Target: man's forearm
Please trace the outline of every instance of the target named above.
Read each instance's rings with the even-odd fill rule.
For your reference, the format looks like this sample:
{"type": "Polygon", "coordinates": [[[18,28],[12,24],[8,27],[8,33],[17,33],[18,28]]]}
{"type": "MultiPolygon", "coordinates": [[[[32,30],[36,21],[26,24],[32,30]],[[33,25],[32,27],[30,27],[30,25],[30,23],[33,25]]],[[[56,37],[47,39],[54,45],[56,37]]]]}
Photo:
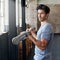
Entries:
{"type": "Polygon", "coordinates": [[[43,50],[47,47],[43,44],[45,43],[40,40],[36,40],[32,35],[31,37],[33,38],[29,39],[40,49],[43,50]]]}
{"type": "Polygon", "coordinates": [[[36,40],[36,34],[34,33],[32,33],[32,35],[36,40]]]}

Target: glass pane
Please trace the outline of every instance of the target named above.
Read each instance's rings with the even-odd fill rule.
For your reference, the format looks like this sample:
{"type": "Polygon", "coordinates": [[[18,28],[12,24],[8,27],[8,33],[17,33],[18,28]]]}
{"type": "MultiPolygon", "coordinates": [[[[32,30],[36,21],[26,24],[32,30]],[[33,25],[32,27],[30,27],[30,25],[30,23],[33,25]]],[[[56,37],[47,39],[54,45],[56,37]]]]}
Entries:
{"type": "Polygon", "coordinates": [[[0,0],[2,2],[5,0],[0,0]]]}
{"type": "Polygon", "coordinates": [[[4,4],[5,3],[1,2],[1,13],[0,11],[2,17],[4,14],[4,4]]]}
{"type": "Polygon", "coordinates": [[[3,33],[4,31],[4,18],[2,17],[0,17],[0,33],[3,33]]]}
{"type": "Polygon", "coordinates": [[[18,26],[22,27],[22,10],[20,2],[19,5],[19,20],[20,24],[19,22],[20,25],[18,26]]]}
{"type": "Polygon", "coordinates": [[[1,1],[0,3],[0,17],[1,15],[1,1]]]}

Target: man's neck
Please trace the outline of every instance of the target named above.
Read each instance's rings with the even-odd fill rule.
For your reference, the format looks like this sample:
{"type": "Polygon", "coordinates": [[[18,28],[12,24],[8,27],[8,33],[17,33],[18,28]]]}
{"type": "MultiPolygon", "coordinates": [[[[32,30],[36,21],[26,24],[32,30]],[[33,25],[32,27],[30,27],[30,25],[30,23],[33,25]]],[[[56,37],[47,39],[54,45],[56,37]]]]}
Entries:
{"type": "Polygon", "coordinates": [[[46,24],[47,23],[49,22],[47,21],[43,21],[42,23],[41,21],[41,26],[46,24]]]}

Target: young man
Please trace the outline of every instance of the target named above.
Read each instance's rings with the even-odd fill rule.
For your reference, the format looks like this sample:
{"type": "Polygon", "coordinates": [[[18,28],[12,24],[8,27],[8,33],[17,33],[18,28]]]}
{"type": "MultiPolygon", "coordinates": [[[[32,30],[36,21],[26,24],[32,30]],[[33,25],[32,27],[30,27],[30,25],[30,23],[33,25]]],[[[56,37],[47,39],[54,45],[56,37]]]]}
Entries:
{"type": "Polygon", "coordinates": [[[28,37],[35,45],[35,51],[34,60],[45,60],[43,59],[47,58],[48,53],[48,49],[47,46],[49,45],[50,39],[51,41],[52,35],[50,35],[54,32],[52,30],[52,26],[48,21],[48,17],[50,12],[50,8],[48,6],[41,4],[38,6],[37,5],[38,18],[41,23],[41,25],[37,33],[37,35],[33,32],[31,28],[29,30],[31,34],[32,35],[28,35],[28,37]]]}

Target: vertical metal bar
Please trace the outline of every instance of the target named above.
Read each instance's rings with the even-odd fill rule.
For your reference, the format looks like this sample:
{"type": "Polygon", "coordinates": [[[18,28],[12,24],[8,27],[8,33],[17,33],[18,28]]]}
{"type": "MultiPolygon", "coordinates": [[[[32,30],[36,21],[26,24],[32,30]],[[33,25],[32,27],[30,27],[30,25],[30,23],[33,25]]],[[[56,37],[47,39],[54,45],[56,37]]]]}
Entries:
{"type": "MultiPolygon", "coordinates": [[[[22,31],[25,31],[26,29],[25,17],[25,0],[21,0],[22,6],[22,31]]],[[[22,50],[23,52],[22,51],[23,55],[23,60],[26,60],[26,40],[25,40],[23,41],[22,42],[22,50]]]]}
{"type": "Polygon", "coordinates": [[[16,8],[15,4],[16,0],[9,0],[9,33],[8,31],[9,36],[7,37],[9,37],[8,46],[8,51],[9,49],[8,56],[8,60],[18,60],[18,46],[14,46],[12,43],[12,38],[16,36],[17,35],[16,22],[16,15],[15,11],[16,13],[15,8],[16,10],[15,6],[16,8]]]}
{"type": "Polygon", "coordinates": [[[26,40],[22,41],[22,47],[23,53],[22,51],[23,55],[23,60],[26,60],[26,41],[24,41],[26,40]]]}
{"type": "Polygon", "coordinates": [[[25,6],[22,6],[22,31],[25,31],[26,29],[25,17],[25,6]]]}

